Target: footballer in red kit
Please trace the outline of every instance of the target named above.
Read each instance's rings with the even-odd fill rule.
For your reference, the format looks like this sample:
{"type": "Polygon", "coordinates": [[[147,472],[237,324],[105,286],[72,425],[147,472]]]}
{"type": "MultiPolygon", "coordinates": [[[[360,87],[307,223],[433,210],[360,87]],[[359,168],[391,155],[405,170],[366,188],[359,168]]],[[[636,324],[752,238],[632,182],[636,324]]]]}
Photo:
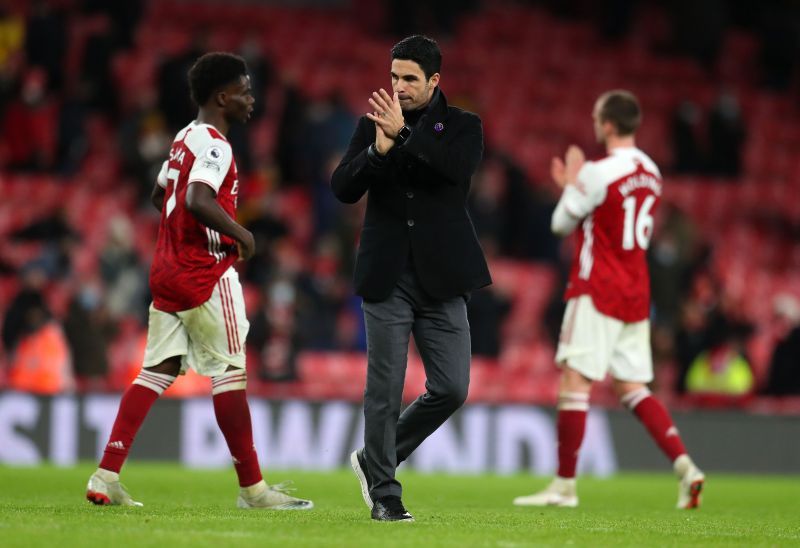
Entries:
{"type": "Polygon", "coordinates": [[[138,506],[118,479],[136,434],[156,399],[188,368],[211,379],[215,417],[228,446],[240,485],[236,506],[244,509],[301,510],[313,508],[313,502],[290,496],[281,485],[268,485],[263,479],[253,441],[250,412],[246,397],[245,340],[249,329],[242,290],[233,262],[251,258],[256,244],[251,233],[235,221],[238,179],[231,147],[225,136],[233,123],[245,123],[252,113],[254,100],[246,65],[242,57],[220,52],[200,56],[187,75],[192,98],[199,108],[198,117],[178,133],[153,187],[152,202],[161,213],[157,245],[151,269],[150,286],[153,295],[142,371],[123,395],[100,465],[88,481],[86,497],[92,504],[138,506]]]}
{"type": "Polygon", "coordinates": [[[158,176],[157,183],[165,192],[165,206],[161,212],[161,220],[156,248],[150,274],[150,283],[155,308],[168,312],[175,312],[196,307],[208,300],[216,283],[238,257],[235,240],[202,224],[185,208],[176,206],[185,202],[189,181],[204,183],[215,191],[219,205],[231,219],[235,217],[238,188],[237,170],[228,141],[214,127],[194,121],[178,133],[171,148],[169,158],[164,164],[158,176]]]}
{"type": "Polygon", "coordinates": [[[576,474],[579,451],[584,436],[592,382],[603,380],[610,373],[620,402],[633,412],[668,459],[679,479],[677,507],[683,509],[699,508],[705,476],[690,458],[667,410],[650,392],[647,385],[653,378],[649,315],[650,289],[646,255],[654,225],[653,217],[662,193],[661,174],[655,163],[635,145],[635,133],[641,122],[641,112],[637,98],[625,90],[614,90],[601,95],[596,102],[592,114],[597,141],[606,146],[607,156],[597,161],[586,161],[582,150],[574,145],[568,149],[564,159],[554,158],[551,165],[552,178],[564,190],[552,218],[552,230],[561,237],[576,232],[575,254],[565,295],[567,303],[555,360],[562,369],[557,409],[558,469],[556,477],[540,492],[515,498],[514,504],[520,506],[551,506],[574,507],[578,505],[576,474]]]}
{"type": "Polygon", "coordinates": [[[583,295],[590,295],[599,312],[626,322],[637,322],[648,318],[650,306],[649,275],[646,258],[646,252],[653,227],[653,215],[660,199],[662,183],[658,168],[648,156],[638,149],[617,148],[611,151],[608,157],[598,161],[585,163],[578,175],[578,182],[583,191],[577,194],[569,193],[564,202],[565,212],[575,217],[584,219],[576,234],[575,252],[565,296],[567,300],[583,295]]]}

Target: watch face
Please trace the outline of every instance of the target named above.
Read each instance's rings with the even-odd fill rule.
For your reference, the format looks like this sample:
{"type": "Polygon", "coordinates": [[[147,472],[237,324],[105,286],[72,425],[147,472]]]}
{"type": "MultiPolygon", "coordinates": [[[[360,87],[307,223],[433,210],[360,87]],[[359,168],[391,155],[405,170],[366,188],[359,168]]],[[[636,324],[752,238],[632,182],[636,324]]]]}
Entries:
{"type": "Polygon", "coordinates": [[[398,132],[398,134],[401,138],[405,140],[406,139],[410,136],[411,130],[406,126],[402,126],[398,132]]]}

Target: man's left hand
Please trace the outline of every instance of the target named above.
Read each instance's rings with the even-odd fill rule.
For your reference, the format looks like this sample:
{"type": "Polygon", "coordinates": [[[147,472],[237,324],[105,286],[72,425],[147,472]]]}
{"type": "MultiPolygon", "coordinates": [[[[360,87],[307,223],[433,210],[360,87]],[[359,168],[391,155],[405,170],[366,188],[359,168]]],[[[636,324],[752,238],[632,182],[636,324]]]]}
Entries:
{"type": "Polygon", "coordinates": [[[375,114],[369,112],[365,115],[383,129],[384,134],[391,139],[395,139],[399,131],[405,123],[398,97],[396,91],[392,97],[382,88],[377,92],[373,92],[372,97],[368,100],[375,114]]]}

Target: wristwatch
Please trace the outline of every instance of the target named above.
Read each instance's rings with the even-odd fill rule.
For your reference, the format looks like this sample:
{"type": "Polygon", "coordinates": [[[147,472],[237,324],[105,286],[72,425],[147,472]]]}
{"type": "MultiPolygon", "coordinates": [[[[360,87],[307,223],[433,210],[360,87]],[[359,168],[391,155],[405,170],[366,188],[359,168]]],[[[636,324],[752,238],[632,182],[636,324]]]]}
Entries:
{"type": "Polygon", "coordinates": [[[404,125],[398,130],[397,136],[395,140],[397,145],[403,145],[410,136],[412,131],[408,126],[404,125]]]}

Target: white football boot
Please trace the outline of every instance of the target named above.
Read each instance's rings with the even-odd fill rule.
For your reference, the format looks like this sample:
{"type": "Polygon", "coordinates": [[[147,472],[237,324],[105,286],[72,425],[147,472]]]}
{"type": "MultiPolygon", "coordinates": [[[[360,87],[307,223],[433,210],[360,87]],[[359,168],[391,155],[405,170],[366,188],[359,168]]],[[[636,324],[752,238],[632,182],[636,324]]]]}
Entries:
{"type": "Polygon", "coordinates": [[[517,506],[545,506],[568,507],[572,508],[578,506],[578,498],[576,492],[576,480],[573,478],[562,478],[557,476],[553,480],[545,489],[532,495],[516,497],[512,503],[517,506]]]}
{"type": "Polygon", "coordinates": [[[701,503],[701,495],[705,481],[705,476],[701,470],[695,465],[689,456],[684,454],[677,458],[674,463],[674,469],[679,478],[678,493],[678,500],[676,506],[679,509],[695,509],[700,507],[701,503]]]}
{"type": "Polygon", "coordinates": [[[97,469],[89,479],[87,486],[86,499],[96,505],[114,505],[142,507],[142,503],[134,501],[119,481],[119,475],[113,472],[101,469],[97,469]]]}
{"type": "Polygon", "coordinates": [[[280,484],[270,486],[262,480],[258,483],[248,487],[241,488],[237,501],[238,508],[249,509],[292,510],[307,510],[312,509],[314,505],[312,501],[293,497],[287,493],[295,489],[290,488],[291,482],[283,482],[280,484]]]}

